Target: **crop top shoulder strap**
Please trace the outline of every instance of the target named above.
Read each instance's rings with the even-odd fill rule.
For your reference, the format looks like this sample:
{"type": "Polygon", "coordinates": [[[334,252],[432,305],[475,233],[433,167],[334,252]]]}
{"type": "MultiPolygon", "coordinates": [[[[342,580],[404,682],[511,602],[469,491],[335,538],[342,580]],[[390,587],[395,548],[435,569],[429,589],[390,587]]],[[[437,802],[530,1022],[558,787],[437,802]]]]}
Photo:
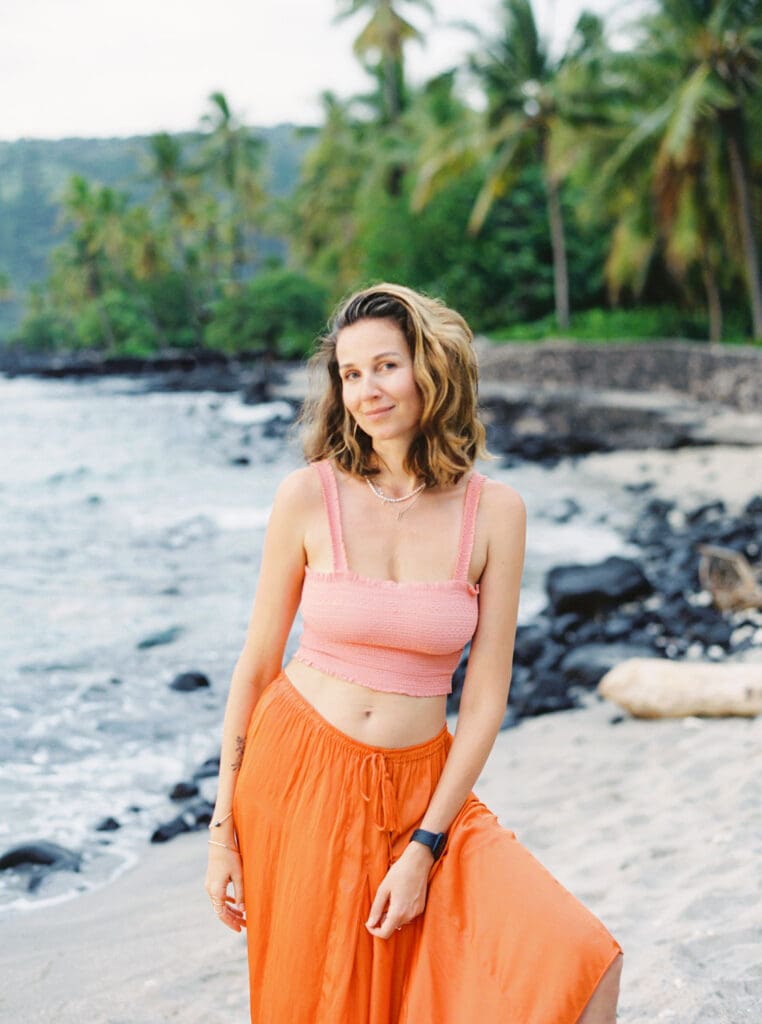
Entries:
{"type": "Polygon", "coordinates": [[[467,485],[456,564],[453,578],[457,580],[467,580],[474,541],[477,510],[482,487],[486,478],[476,471],[472,471],[467,485]]]}
{"type": "Polygon", "coordinates": [[[348,569],[344,544],[337,484],[334,472],[329,461],[325,459],[313,463],[319,476],[330,529],[333,557],[333,572],[344,572],[348,569]]]}
{"type": "MultiPolygon", "coordinates": [[[[313,463],[319,477],[331,535],[334,572],[347,572],[348,568],[341,519],[341,514],[337,483],[334,471],[329,461],[325,459],[313,463]]],[[[473,471],[468,481],[465,497],[456,564],[452,579],[466,581],[468,574],[475,535],[476,518],[481,490],[486,478],[480,473],[473,471]]]]}

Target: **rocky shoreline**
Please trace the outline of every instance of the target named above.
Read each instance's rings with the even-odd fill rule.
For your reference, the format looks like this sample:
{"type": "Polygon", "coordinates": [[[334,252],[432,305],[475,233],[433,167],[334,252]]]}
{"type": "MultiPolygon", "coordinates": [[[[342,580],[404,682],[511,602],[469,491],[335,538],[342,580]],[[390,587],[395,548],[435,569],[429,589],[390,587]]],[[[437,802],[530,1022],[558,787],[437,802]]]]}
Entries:
{"type": "MultiPolygon", "coordinates": [[[[762,406],[762,345],[727,345],[684,340],[575,342],[562,340],[493,343],[482,337],[475,338],[482,380],[523,385],[532,389],[572,389],[575,393],[613,391],[646,394],[682,395],[703,402],[716,402],[743,412],[753,412],[762,406]]],[[[120,374],[154,378],[156,387],[220,390],[244,390],[253,377],[261,376],[262,356],[256,352],[245,352],[233,357],[211,350],[169,350],[153,357],[111,356],[91,351],[64,353],[34,353],[17,346],[0,346],[0,373],[10,376],[29,375],[58,379],[120,374]]],[[[300,366],[296,363],[278,363],[288,371],[300,366]]]]}
{"type": "MultiPolygon", "coordinates": [[[[603,451],[652,448],[667,449],[723,443],[746,445],[762,443],[762,346],[726,346],[684,341],[585,343],[557,341],[494,344],[482,337],[475,341],[480,367],[480,404],[491,429],[490,443],[504,456],[551,464],[565,457],[603,451]]],[[[259,352],[242,353],[235,357],[208,350],[167,352],[153,357],[105,356],[94,352],[43,354],[8,347],[0,349],[0,373],[10,378],[27,375],[48,379],[84,379],[107,376],[126,376],[140,381],[145,391],[238,392],[247,405],[283,398],[298,407],[304,397],[307,381],[304,363],[281,361],[266,365],[259,352]]]]}

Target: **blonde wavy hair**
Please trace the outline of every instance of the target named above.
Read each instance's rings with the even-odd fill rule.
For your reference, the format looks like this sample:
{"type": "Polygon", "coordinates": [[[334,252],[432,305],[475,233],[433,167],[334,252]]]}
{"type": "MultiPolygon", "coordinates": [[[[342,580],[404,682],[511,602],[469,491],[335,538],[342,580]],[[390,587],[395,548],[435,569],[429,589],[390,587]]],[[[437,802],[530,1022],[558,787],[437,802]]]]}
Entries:
{"type": "Polygon", "coordinates": [[[310,387],[299,420],[306,461],[332,458],[344,471],[357,476],[371,476],[380,472],[374,462],[371,438],[360,428],[343,404],[341,379],[335,350],[340,330],[364,319],[385,319],[397,323],[405,337],[412,357],[414,377],[424,402],[418,433],[410,444],[405,467],[431,486],[456,484],[477,458],[488,458],[485,429],[478,416],[478,372],[472,333],[463,317],[440,301],[401,285],[381,283],[352,294],[340,304],[319,347],[309,361],[310,387]]]}

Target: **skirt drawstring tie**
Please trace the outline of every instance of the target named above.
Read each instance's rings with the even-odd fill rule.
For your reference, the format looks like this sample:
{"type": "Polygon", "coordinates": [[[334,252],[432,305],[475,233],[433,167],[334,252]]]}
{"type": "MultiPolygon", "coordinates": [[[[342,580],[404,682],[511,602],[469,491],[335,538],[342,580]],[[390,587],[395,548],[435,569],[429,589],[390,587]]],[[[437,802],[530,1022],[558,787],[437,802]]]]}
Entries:
{"type": "Polygon", "coordinates": [[[360,792],[363,799],[371,805],[374,823],[378,830],[385,832],[388,846],[388,865],[392,865],[392,834],[400,832],[400,820],[398,804],[386,757],[378,750],[363,756],[359,769],[360,792]]]}

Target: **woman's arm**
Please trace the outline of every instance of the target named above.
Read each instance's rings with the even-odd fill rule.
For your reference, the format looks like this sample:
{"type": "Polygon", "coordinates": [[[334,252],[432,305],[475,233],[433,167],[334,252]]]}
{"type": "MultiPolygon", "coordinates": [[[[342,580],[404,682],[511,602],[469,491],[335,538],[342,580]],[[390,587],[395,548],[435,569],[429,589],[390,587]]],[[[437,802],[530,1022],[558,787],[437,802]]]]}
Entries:
{"type": "Polygon", "coordinates": [[[305,468],[288,475],[276,493],[265,537],[257,588],[244,645],[233,670],[223,723],[218,787],[213,822],[224,819],[221,825],[210,830],[209,863],[206,880],[206,889],[224,923],[238,932],[245,923],[242,912],[243,898],[240,861],[231,813],[236,780],[243,758],[249,720],[262,691],[281,669],[284,649],[300,599],[305,563],[304,537],[305,497],[310,497],[313,473],[305,468]],[[235,901],[226,895],[230,881],[234,887],[235,901]]]}
{"type": "MultiPolygon", "coordinates": [[[[480,580],[479,623],[472,642],[454,738],[442,774],[419,827],[435,833],[447,831],[469,795],[484,767],[504,716],[510,684],[520,586],[525,554],[526,512],[522,498],[511,488],[495,482],[486,482],[479,515],[487,529],[487,561],[480,580]]],[[[392,866],[378,889],[367,925],[372,934],[386,938],[397,928],[422,912],[425,904],[426,884],[433,857],[429,849],[420,843],[411,843],[392,866]]]]}

